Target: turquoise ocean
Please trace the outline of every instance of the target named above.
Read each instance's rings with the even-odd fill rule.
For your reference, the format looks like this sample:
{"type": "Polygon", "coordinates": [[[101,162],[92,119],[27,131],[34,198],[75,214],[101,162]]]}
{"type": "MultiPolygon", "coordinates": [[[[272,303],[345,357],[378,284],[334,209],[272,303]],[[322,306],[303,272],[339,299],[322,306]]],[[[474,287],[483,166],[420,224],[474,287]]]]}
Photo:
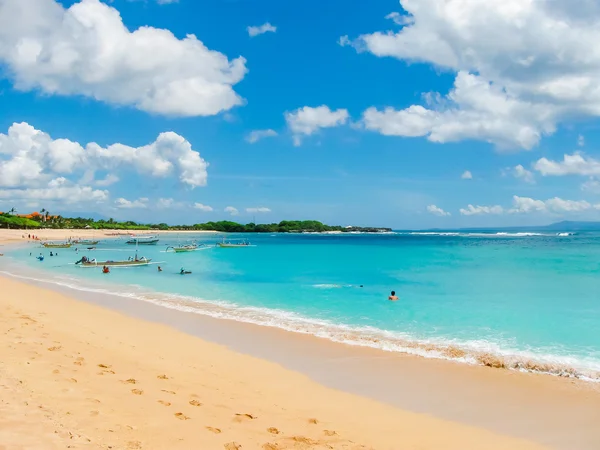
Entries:
{"type": "Polygon", "coordinates": [[[82,268],[73,264],[84,255],[99,260],[120,260],[135,255],[136,247],[124,243],[126,238],[102,239],[95,250],[77,248],[51,250],[59,255],[50,257],[50,250],[34,244],[4,249],[5,257],[0,259],[0,273],[48,282],[77,289],[117,294],[188,312],[306,333],[337,342],[437,358],[600,381],[600,233],[408,232],[373,234],[274,234],[228,235],[228,239],[245,238],[253,245],[243,248],[215,248],[221,236],[202,234],[161,235],[157,246],[139,246],[138,254],[157,263],[144,267],[112,268],[110,274],[103,274],[100,268],[82,268]],[[193,241],[206,245],[194,252],[175,254],[166,247],[193,241]],[[392,289],[401,299],[395,303],[386,300],[392,289]],[[41,253],[46,257],[42,263],[34,257],[41,253]],[[180,276],[182,267],[193,273],[180,276]]]}

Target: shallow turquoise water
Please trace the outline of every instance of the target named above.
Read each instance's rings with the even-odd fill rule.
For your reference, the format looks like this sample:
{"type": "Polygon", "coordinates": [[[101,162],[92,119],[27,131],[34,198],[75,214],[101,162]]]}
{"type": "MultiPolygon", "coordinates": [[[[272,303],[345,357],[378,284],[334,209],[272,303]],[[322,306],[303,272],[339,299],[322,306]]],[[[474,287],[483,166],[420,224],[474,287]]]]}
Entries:
{"type": "MultiPolygon", "coordinates": [[[[399,233],[368,235],[287,234],[246,236],[256,246],[234,249],[209,248],[185,254],[165,253],[165,248],[176,243],[178,239],[161,237],[158,246],[140,246],[138,255],[151,258],[165,269],[159,274],[156,265],[132,268],[114,268],[107,276],[98,269],[82,269],[71,264],[85,254],[96,259],[126,259],[136,251],[121,240],[104,240],[95,251],[76,253],[75,249],[58,249],[58,256],[48,257],[50,251],[34,245],[6,252],[6,256],[17,260],[21,265],[14,265],[8,257],[0,261],[0,270],[44,279],[82,289],[104,289],[174,308],[313,334],[338,341],[436,357],[449,357],[446,347],[450,345],[465,350],[465,354],[453,354],[465,362],[474,362],[482,351],[504,358],[509,367],[524,368],[531,361],[548,364],[545,370],[595,378],[600,368],[600,234],[591,233],[566,236],[551,234],[399,233]],[[390,290],[397,290],[400,302],[386,301],[390,290]],[[47,256],[42,263],[33,257],[41,252],[47,256]],[[191,275],[178,275],[181,267],[192,271],[191,275]]],[[[218,238],[199,234],[197,240],[212,246],[218,238]]],[[[186,234],[185,241],[195,238],[186,234]]]]}

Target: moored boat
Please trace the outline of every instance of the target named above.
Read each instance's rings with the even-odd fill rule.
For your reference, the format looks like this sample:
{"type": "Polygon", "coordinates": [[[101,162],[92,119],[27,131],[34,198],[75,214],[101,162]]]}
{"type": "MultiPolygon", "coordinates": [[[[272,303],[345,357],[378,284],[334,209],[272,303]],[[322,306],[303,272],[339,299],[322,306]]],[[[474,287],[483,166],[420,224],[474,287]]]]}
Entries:
{"type": "Polygon", "coordinates": [[[247,247],[251,246],[249,242],[244,240],[232,241],[226,241],[224,238],[223,241],[216,244],[217,247],[224,248],[236,248],[247,247]]]}
{"type": "Polygon", "coordinates": [[[198,249],[198,245],[194,244],[190,244],[188,245],[179,246],[173,247],[167,247],[167,252],[170,248],[171,249],[176,253],[180,253],[194,251],[198,249]]]}
{"type": "Polygon", "coordinates": [[[96,245],[100,242],[96,240],[91,240],[81,239],[79,240],[73,240],[72,242],[73,244],[82,245],[96,245]]]}
{"type": "Polygon", "coordinates": [[[158,243],[159,239],[155,236],[135,236],[125,242],[127,243],[125,244],[136,245],[155,245],[158,243]]]}
{"type": "Polygon", "coordinates": [[[73,245],[70,243],[59,243],[45,242],[41,244],[46,248],[69,248],[73,245]]]}
{"type": "Polygon", "coordinates": [[[79,265],[82,267],[96,267],[100,266],[115,267],[143,266],[150,264],[152,260],[144,257],[137,259],[133,259],[117,261],[98,261],[95,259],[88,259],[87,257],[83,257],[83,258],[74,264],[79,265]]]}

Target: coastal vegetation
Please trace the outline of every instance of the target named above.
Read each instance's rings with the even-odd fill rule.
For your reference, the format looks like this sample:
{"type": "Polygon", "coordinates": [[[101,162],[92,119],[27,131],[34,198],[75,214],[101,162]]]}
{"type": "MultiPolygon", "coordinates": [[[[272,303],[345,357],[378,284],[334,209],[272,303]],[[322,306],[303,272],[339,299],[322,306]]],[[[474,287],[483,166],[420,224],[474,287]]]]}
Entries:
{"type": "Polygon", "coordinates": [[[165,223],[153,224],[145,224],[132,221],[119,222],[111,218],[109,220],[77,217],[65,217],[58,215],[50,215],[45,209],[41,214],[37,212],[25,215],[16,215],[14,208],[9,213],[0,213],[0,228],[31,229],[39,228],[70,229],[124,230],[128,231],[141,230],[153,231],[160,230],[189,230],[226,232],[275,233],[324,232],[350,232],[354,231],[371,232],[392,231],[388,228],[377,228],[330,226],[314,220],[300,221],[282,221],[278,223],[264,224],[249,223],[243,224],[231,221],[222,221],[202,223],[190,225],[169,225],[165,223]]]}

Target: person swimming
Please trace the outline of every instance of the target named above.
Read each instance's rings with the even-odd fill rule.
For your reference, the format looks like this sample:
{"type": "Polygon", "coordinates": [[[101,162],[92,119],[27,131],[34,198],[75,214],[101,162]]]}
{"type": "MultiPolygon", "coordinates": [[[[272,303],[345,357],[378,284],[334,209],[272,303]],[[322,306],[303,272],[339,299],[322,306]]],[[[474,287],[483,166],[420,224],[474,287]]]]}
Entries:
{"type": "Polygon", "coordinates": [[[191,271],[187,271],[182,267],[180,271],[180,274],[189,274],[193,273],[191,271]]]}
{"type": "Polygon", "coordinates": [[[388,296],[388,300],[393,301],[397,301],[399,299],[396,295],[395,291],[391,291],[391,293],[389,297],[388,296]]]}
{"type": "Polygon", "coordinates": [[[102,272],[106,274],[111,272],[110,271],[110,270],[108,266],[103,266],[102,272]]]}
{"type": "Polygon", "coordinates": [[[162,272],[163,271],[161,267],[159,265],[157,269],[159,271],[157,272],[162,272]]]}

